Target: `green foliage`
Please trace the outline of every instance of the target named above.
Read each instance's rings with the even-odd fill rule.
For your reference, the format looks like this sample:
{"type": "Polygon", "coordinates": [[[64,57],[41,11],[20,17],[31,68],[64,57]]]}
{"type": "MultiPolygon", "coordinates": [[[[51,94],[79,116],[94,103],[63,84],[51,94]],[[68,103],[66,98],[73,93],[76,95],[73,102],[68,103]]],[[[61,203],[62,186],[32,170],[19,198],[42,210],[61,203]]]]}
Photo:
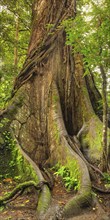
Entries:
{"type": "Polygon", "coordinates": [[[55,172],[55,175],[59,175],[63,178],[65,178],[65,177],[70,175],[69,169],[65,166],[59,166],[58,170],[55,172]]]}
{"type": "Polygon", "coordinates": [[[70,191],[72,189],[74,189],[76,192],[79,188],[78,181],[77,177],[76,179],[73,177],[67,176],[63,178],[65,183],[65,187],[70,191]]]}
{"type": "Polygon", "coordinates": [[[106,173],[103,174],[104,176],[103,180],[107,183],[110,184],[110,174],[106,173]]]}
{"type": "Polygon", "coordinates": [[[57,165],[53,168],[57,171],[54,174],[58,176],[61,176],[63,180],[64,184],[68,191],[73,190],[77,191],[80,187],[79,174],[76,164],[76,162],[74,161],[72,161],[71,164],[74,171],[74,172],[71,171],[68,166],[62,166],[59,164],[55,164],[57,165]]]}
{"type": "Polygon", "coordinates": [[[5,206],[0,206],[0,212],[2,212],[5,208],[5,206]]]}
{"type": "Polygon", "coordinates": [[[32,1],[28,0],[16,0],[18,1],[10,0],[11,1],[5,0],[1,0],[0,21],[1,21],[0,26],[0,52],[1,50],[0,58],[0,108],[4,108],[5,104],[8,100],[10,98],[10,94],[12,89],[14,79],[20,70],[23,64],[27,54],[27,49],[30,35],[31,17],[31,9],[32,1]],[[15,67],[14,58],[15,60],[15,55],[14,51],[16,47],[17,51],[17,64],[15,67]],[[16,40],[16,18],[18,22],[18,40],[16,40]]]}
{"type": "Polygon", "coordinates": [[[4,133],[3,131],[4,141],[4,151],[7,156],[6,152],[7,152],[9,156],[9,160],[7,166],[8,164],[8,169],[6,170],[6,174],[4,171],[3,175],[1,172],[0,178],[1,180],[5,178],[14,178],[14,180],[18,182],[25,181],[29,179],[38,182],[38,177],[37,179],[36,173],[31,165],[25,160],[20,151],[16,145],[16,141],[12,138],[10,133],[9,131],[5,131],[4,133]]]}
{"type": "Polygon", "coordinates": [[[9,121],[9,119],[7,118],[3,118],[0,123],[0,128],[3,128],[9,121]]]}
{"type": "MultiPolygon", "coordinates": [[[[11,55],[10,53],[10,58],[7,58],[4,60],[3,65],[0,66],[0,108],[4,108],[5,107],[5,103],[9,100],[10,97],[13,84],[15,75],[17,75],[18,71],[16,70],[15,69],[13,63],[11,59],[11,55]],[[8,61],[6,60],[8,59],[8,61]]],[[[7,55],[8,57],[8,54],[7,55]]]]}
{"type": "MultiPolygon", "coordinates": [[[[89,73],[88,69],[91,69],[94,74],[99,89],[102,88],[102,82],[100,69],[100,65],[102,65],[106,74],[108,82],[108,85],[109,85],[110,80],[110,58],[109,60],[110,54],[110,24],[109,26],[110,18],[110,4],[108,0],[100,1],[100,3],[95,1],[88,1],[82,0],[84,1],[80,1],[80,5],[78,5],[78,9],[77,14],[75,19],[69,19],[62,22],[62,24],[65,28],[67,37],[66,42],[67,45],[69,45],[73,46],[73,50],[74,54],[80,52],[83,56],[83,58],[85,66],[85,75],[89,73]]],[[[109,86],[108,87],[107,91],[109,95],[110,90],[109,86]]]]}
{"type": "MultiPolygon", "coordinates": [[[[15,158],[13,161],[12,150],[13,146],[14,148],[14,144],[15,144],[10,135],[10,132],[6,131],[5,131],[2,133],[2,137],[3,141],[1,141],[0,146],[0,158],[1,162],[0,167],[0,179],[8,178],[12,177],[12,179],[17,171],[18,171],[17,168],[15,161],[15,158]]],[[[2,123],[7,123],[7,119],[3,119],[1,124],[3,125],[2,123]]]]}
{"type": "Polygon", "coordinates": [[[5,146],[7,150],[11,150],[15,145],[14,140],[12,139],[9,131],[5,131],[3,132],[4,138],[5,146]]]}
{"type": "Polygon", "coordinates": [[[67,44],[71,45],[74,47],[74,51],[76,52],[80,52],[84,55],[84,59],[85,63],[91,67],[93,66],[97,66],[101,63],[105,64],[105,66],[110,65],[109,59],[110,51],[109,52],[110,46],[110,39],[109,34],[110,30],[109,21],[109,13],[110,9],[107,4],[103,5],[103,7],[99,5],[101,4],[94,3],[92,6],[92,2],[91,0],[88,4],[88,8],[89,6],[91,7],[85,12],[87,4],[83,4],[81,8],[80,7],[81,12],[79,12],[75,19],[71,19],[67,20],[62,23],[65,27],[67,35],[67,44]],[[84,9],[85,6],[85,11],[84,9]]]}

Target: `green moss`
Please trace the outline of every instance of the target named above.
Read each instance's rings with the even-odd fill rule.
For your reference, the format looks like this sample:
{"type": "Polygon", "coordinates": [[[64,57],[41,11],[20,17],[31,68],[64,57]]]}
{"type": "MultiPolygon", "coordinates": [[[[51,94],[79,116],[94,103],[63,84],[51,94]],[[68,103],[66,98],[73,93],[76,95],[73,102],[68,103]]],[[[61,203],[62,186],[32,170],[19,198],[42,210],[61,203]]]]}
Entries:
{"type": "Polygon", "coordinates": [[[4,144],[4,140],[1,134],[0,135],[0,146],[2,147],[4,144]]]}
{"type": "Polygon", "coordinates": [[[23,92],[21,87],[14,96],[14,98],[13,98],[8,102],[6,104],[7,109],[8,109],[7,113],[7,117],[9,120],[14,118],[12,117],[17,114],[18,109],[19,108],[23,105],[23,101],[25,97],[23,92]]]}
{"type": "Polygon", "coordinates": [[[13,196],[17,195],[15,194],[17,193],[21,190],[31,186],[35,186],[36,188],[37,184],[33,181],[27,181],[25,182],[24,182],[20,184],[17,185],[12,191],[7,193],[2,197],[0,197],[0,205],[4,205],[5,203],[6,202],[8,201],[6,200],[10,200],[13,196]]]}
{"type": "Polygon", "coordinates": [[[59,144],[60,142],[60,136],[58,128],[57,123],[54,122],[53,129],[54,137],[56,144],[59,144]]]}
{"type": "Polygon", "coordinates": [[[86,124],[86,126],[82,132],[81,136],[79,137],[80,139],[81,144],[84,150],[88,150],[86,151],[90,154],[88,156],[92,159],[99,160],[100,160],[100,159],[102,155],[102,141],[103,129],[103,125],[101,121],[99,120],[97,116],[93,116],[86,124]]]}
{"type": "Polygon", "coordinates": [[[90,190],[89,190],[82,192],[82,194],[78,195],[72,199],[65,205],[64,210],[64,215],[65,217],[69,217],[80,213],[80,209],[84,207],[86,207],[90,205],[92,200],[92,195],[90,190]]]}
{"type": "Polygon", "coordinates": [[[41,191],[38,203],[37,210],[37,211],[39,215],[44,214],[49,207],[49,206],[51,199],[51,194],[49,188],[45,185],[43,189],[43,191],[41,191]]]}
{"type": "Polygon", "coordinates": [[[20,176],[22,181],[26,181],[27,179],[32,180],[34,180],[36,183],[39,182],[36,173],[33,168],[29,163],[22,155],[19,149],[15,150],[17,151],[16,163],[17,163],[18,170],[19,176],[20,176]]]}
{"type": "Polygon", "coordinates": [[[57,95],[54,94],[53,97],[53,102],[56,103],[57,103],[59,99],[57,95]]]}
{"type": "Polygon", "coordinates": [[[30,180],[35,180],[33,181],[38,182],[38,178],[36,174],[36,173],[33,168],[29,163],[22,155],[19,148],[16,146],[16,142],[11,136],[10,132],[6,131],[4,133],[3,131],[5,147],[5,151],[8,151],[10,155],[9,160],[7,166],[8,164],[7,176],[10,177],[10,176],[14,178],[19,181],[25,181],[29,179],[30,180]]]}
{"type": "Polygon", "coordinates": [[[98,149],[101,150],[102,146],[101,147],[102,135],[103,130],[102,126],[102,122],[101,124],[99,120],[96,119],[98,118],[93,118],[92,122],[91,122],[89,131],[89,135],[92,140],[93,144],[93,147],[97,146],[98,149]]]}
{"type": "Polygon", "coordinates": [[[89,128],[87,136],[85,137],[85,141],[86,141],[90,149],[90,151],[91,159],[92,157],[94,158],[98,158],[96,159],[100,158],[102,150],[102,133],[103,131],[102,124],[97,117],[93,117],[89,122],[89,128]]]}
{"type": "Polygon", "coordinates": [[[10,120],[7,118],[3,118],[0,122],[0,128],[2,128],[7,125],[7,124],[10,120]]]}
{"type": "Polygon", "coordinates": [[[88,94],[87,88],[85,87],[82,88],[82,89],[85,96],[89,95],[88,94]]]}

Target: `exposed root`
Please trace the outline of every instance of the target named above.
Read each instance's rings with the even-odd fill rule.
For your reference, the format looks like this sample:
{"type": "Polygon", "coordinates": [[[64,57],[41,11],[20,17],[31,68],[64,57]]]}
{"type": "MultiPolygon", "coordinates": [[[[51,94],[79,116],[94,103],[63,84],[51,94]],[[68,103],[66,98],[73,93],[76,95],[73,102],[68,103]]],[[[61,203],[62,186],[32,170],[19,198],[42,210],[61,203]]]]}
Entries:
{"type": "Polygon", "coordinates": [[[42,175],[41,171],[40,170],[36,164],[24,151],[20,146],[12,131],[11,129],[11,133],[13,137],[13,138],[16,142],[16,148],[17,146],[23,156],[29,163],[33,168],[36,173],[36,175],[38,178],[39,184],[37,185],[36,185],[37,183],[34,184],[34,187],[38,189],[39,186],[39,189],[42,189],[39,193],[39,196],[37,208],[37,212],[38,216],[42,216],[47,210],[50,204],[51,198],[50,188],[50,184],[46,181],[42,175]],[[39,185],[40,183],[42,185],[39,185]]]}
{"type": "Polygon", "coordinates": [[[47,171],[49,170],[43,167],[39,168],[41,169],[42,174],[47,181],[48,185],[48,186],[50,189],[51,191],[53,189],[54,185],[54,180],[53,175],[51,175],[49,171],[47,171]]]}
{"type": "Polygon", "coordinates": [[[110,189],[105,189],[105,190],[92,184],[92,188],[101,193],[108,194],[110,194],[110,189]]]}
{"type": "MultiPolygon", "coordinates": [[[[77,194],[77,195],[67,202],[63,209],[63,216],[67,217],[68,218],[75,215],[79,213],[79,212],[82,207],[90,205],[92,201],[91,187],[91,183],[87,166],[85,162],[78,154],[74,149],[75,149],[75,144],[73,150],[71,146],[73,144],[70,138],[67,133],[64,123],[62,115],[59,97],[58,91],[56,85],[54,85],[54,90],[55,94],[53,95],[57,96],[57,100],[53,107],[53,120],[56,124],[60,138],[59,144],[57,143],[61,149],[60,151],[61,151],[60,155],[55,155],[60,159],[63,164],[68,163],[67,157],[70,161],[75,160],[77,161],[80,171],[80,188],[77,194]],[[65,157],[65,161],[64,159],[65,157]]],[[[58,151],[57,154],[59,154],[58,151]]]]}
{"type": "MultiPolygon", "coordinates": [[[[80,143],[75,135],[72,139],[72,142],[71,139],[68,137],[67,139],[70,145],[75,152],[83,159],[87,166],[90,174],[91,178],[95,180],[101,178],[99,177],[103,178],[104,176],[103,172],[98,168],[96,167],[92,164],[87,161],[82,153],[80,149],[81,147],[80,148],[80,143]],[[99,173],[100,177],[98,176],[97,178],[97,173],[98,175],[99,173]],[[95,170],[95,174],[94,172],[95,170]]],[[[103,193],[110,193],[110,190],[106,190],[105,188],[105,190],[97,186],[92,184],[92,187],[96,190],[103,193]]]]}
{"type": "Polygon", "coordinates": [[[88,168],[91,174],[91,168],[96,172],[99,174],[100,174],[101,177],[104,177],[103,172],[98,168],[94,166],[94,165],[87,161],[87,160],[84,156],[80,149],[81,149],[81,146],[79,141],[77,137],[75,136],[73,136],[72,140],[72,142],[68,136],[68,139],[70,144],[72,148],[84,161],[88,167],[88,168]]]}
{"type": "Polygon", "coordinates": [[[8,194],[1,198],[0,199],[0,205],[4,205],[14,200],[23,193],[26,188],[34,186],[33,187],[37,190],[42,190],[43,185],[48,183],[46,182],[39,182],[37,185],[36,182],[32,181],[27,181],[25,182],[20,184],[15,187],[12,192],[8,193],[8,194]]]}

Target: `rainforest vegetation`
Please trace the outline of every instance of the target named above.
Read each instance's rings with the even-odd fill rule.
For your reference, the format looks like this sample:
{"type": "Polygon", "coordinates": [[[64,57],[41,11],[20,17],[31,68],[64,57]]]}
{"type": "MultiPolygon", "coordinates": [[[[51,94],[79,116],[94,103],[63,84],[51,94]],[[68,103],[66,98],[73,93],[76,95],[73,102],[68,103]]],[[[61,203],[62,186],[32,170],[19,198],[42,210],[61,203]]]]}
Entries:
{"type": "Polygon", "coordinates": [[[85,219],[99,220],[110,219],[110,208],[109,204],[110,194],[110,0],[59,0],[1,0],[0,5],[0,74],[0,211],[3,220],[10,219],[55,220],[72,219],[76,220],[85,219]],[[27,203],[35,205],[34,210],[26,213],[25,210],[27,203]],[[24,202],[22,213],[16,209],[17,204],[19,205],[24,202]]]}

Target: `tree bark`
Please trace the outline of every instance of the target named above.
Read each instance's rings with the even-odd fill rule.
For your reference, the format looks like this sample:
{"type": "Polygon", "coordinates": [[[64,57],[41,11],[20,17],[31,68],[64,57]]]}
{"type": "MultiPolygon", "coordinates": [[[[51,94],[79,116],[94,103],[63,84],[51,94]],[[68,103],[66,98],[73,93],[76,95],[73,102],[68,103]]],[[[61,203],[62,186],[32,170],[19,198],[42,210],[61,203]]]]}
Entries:
{"type": "Polygon", "coordinates": [[[108,168],[108,148],[107,143],[108,145],[107,137],[108,139],[107,135],[108,127],[107,129],[108,125],[108,111],[107,96],[107,79],[106,74],[104,70],[103,65],[101,65],[100,68],[101,73],[102,77],[102,92],[103,108],[103,137],[102,141],[103,149],[102,167],[103,172],[107,172],[108,168]]]}

